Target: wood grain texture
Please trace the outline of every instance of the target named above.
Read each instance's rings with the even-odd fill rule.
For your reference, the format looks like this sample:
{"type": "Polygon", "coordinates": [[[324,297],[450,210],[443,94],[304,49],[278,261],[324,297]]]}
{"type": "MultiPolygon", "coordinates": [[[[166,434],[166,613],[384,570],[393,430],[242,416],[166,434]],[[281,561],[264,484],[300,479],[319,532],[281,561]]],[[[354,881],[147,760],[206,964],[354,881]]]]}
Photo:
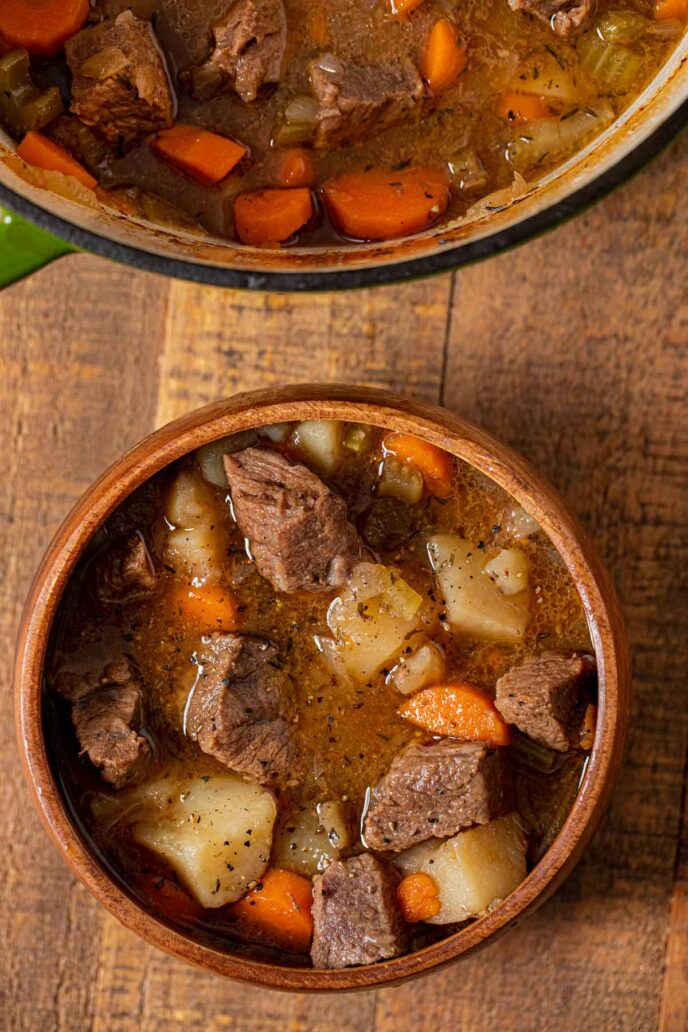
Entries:
{"type": "Polygon", "coordinates": [[[34,813],[29,809],[19,773],[9,712],[12,652],[21,606],[37,562],[59,522],[88,483],[115,457],[150,428],[154,411],[157,376],[156,348],[161,340],[167,284],[88,258],[71,258],[3,295],[0,304],[0,424],[3,442],[0,452],[2,548],[0,576],[3,592],[0,623],[3,645],[0,661],[6,718],[0,722],[2,849],[0,951],[3,961],[0,982],[0,1012],[13,1030],[87,1028],[93,1013],[103,917],[97,905],[56,860],[34,813]],[[123,349],[120,333],[130,348],[123,349]]]}
{"type": "Polygon", "coordinates": [[[170,417],[237,389],[305,379],[346,379],[402,389],[431,401],[438,398],[515,446],[538,465],[591,527],[616,577],[629,624],[637,674],[633,728],[626,767],[608,819],[575,874],[544,909],[483,954],[407,987],[342,997],[284,996],[228,984],[164,956],[122,929],[74,883],[27,808],[7,720],[0,730],[3,868],[0,920],[0,1010],[13,1030],[232,1030],[252,1032],[394,1032],[432,1027],[470,1032],[491,1028],[506,1032],[648,1032],[662,1025],[663,1032],[685,1032],[686,1000],[686,868],[677,865],[688,718],[686,703],[686,490],[688,470],[686,250],[688,219],[682,200],[688,145],[683,139],[652,167],[585,216],[514,252],[450,277],[367,293],[288,298],[218,291],[162,281],[81,256],[61,263],[0,296],[3,381],[0,393],[3,473],[2,613],[4,692],[19,608],[40,552],[67,509],[94,476],[125,446],[170,417]]]}

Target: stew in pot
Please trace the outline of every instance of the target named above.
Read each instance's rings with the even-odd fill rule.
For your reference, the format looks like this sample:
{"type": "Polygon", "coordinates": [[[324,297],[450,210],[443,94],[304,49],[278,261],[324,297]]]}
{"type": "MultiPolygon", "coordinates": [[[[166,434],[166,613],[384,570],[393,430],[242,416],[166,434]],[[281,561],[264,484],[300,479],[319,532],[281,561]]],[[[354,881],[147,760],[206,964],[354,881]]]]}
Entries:
{"type": "Polygon", "coordinates": [[[33,166],[74,176],[85,190],[107,190],[101,198],[134,215],[260,246],[298,244],[317,247],[350,240],[381,240],[417,233],[476,209],[497,209],[609,126],[655,73],[683,31],[688,12],[688,0],[467,0],[459,6],[450,0],[91,0],[5,0],[0,4],[0,123],[18,141],[20,157],[33,166]]]}
{"type": "Polygon", "coordinates": [[[98,533],[67,586],[50,648],[46,689],[48,740],[63,791],[83,832],[124,887],[154,913],[221,947],[326,968],[373,963],[422,946],[476,919],[512,892],[552,843],[576,796],[594,738],[597,676],[582,603],[563,561],[535,520],[487,477],[424,440],[359,424],[317,420],[264,427],[211,443],[162,471],[126,500],[98,533]]]}

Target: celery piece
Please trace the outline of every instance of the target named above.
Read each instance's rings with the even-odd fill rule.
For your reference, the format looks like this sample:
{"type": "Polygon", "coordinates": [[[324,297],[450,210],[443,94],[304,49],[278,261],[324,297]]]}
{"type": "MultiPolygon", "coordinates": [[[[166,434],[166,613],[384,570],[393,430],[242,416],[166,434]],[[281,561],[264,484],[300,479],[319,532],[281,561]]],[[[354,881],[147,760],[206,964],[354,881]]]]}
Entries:
{"type": "Polygon", "coordinates": [[[388,605],[390,610],[394,615],[406,620],[412,620],[422,605],[422,596],[417,592],[402,578],[395,574],[390,577],[390,583],[381,596],[381,600],[388,605]]]}
{"type": "Polygon", "coordinates": [[[299,122],[289,123],[283,121],[278,124],[274,131],[272,143],[276,147],[289,146],[304,142],[312,138],[314,131],[314,123],[299,122]]]}
{"type": "Polygon", "coordinates": [[[551,51],[533,52],[525,58],[511,84],[511,89],[519,93],[531,94],[550,100],[557,100],[567,104],[574,104],[580,100],[580,91],[571,75],[559,62],[551,51]]]}
{"type": "Polygon", "coordinates": [[[647,18],[635,11],[629,10],[611,10],[601,17],[595,25],[595,30],[604,42],[608,44],[628,44],[651,32],[653,23],[647,18]]]}
{"type": "Polygon", "coordinates": [[[544,773],[550,773],[561,764],[561,758],[549,748],[519,732],[513,734],[511,753],[511,757],[516,767],[526,767],[544,773]]]}
{"type": "Polygon", "coordinates": [[[21,87],[26,86],[29,80],[29,56],[27,51],[23,48],[10,51],[0,59],[0,93],[12,93],[21,87]]]}
{"type": "Polygon", "coordinates": [[[345,448],[359,454],[369,451],[372,444],[373,432],[373,428],[366,424],[351,424],[345,432],[343,439],[343,444],[345,448]]]}
{"type": "Polygon", "coordinates": [[[31,130],[41,129],[61,113],[63,108],[58,88],[54,86],[42,91],[35,86],[30,77],[28,52],[24,49],[17,49],[5,54],[0,60],[0,124],[15,135],[21,135],[31,130]]]}
{"type": "Polygon", "coordinates": [[[590,76],[604,84],[608,90],[617,93],[626,93],[631,89],[640,71],[643,58],[628,47],[615,44],[609,44],[594,30],[580,38],[577,48],[581,66],[590,76]]]}
{"type": "Polygon", "coordinates": [[[479,157],[474,149],[469,147],[463,147],[449,159],[448,164],[453,184],[458,189],[466,193],[483,190],[487,187],[489,180],[488,175],[479,157]]]}
{"type": "Polygon", "coordinates": [[[22,123],[25,131],[34,130],[40,130],[54,120],[62,112],[63,108],[59,90],[55,85],[43,91],[37,93],[31,99],[27,99],[20,107],[22,123]]]}
{"type": "Polygon", "coordinates": [[[395,498],[407,504],[416,504],[422,497],[424,484],[422,473],[411,466],[403,464],[391,456],[387,456],[382,466],[381,478],[378,490],[380,497],[388,497],[395,498]]]}

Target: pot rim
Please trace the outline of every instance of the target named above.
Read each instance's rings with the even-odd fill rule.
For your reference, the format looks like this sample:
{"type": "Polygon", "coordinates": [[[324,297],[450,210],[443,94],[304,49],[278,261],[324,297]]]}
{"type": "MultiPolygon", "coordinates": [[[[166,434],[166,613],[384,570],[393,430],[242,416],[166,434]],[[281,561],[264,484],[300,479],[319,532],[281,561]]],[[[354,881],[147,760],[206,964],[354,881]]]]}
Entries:
{"type": "Polygon", "coordinates": [[[630,150],[577,189],[527,217],[502,229],[440,249],[433,254],[401,261],[348,269],[333,268],[315,272],[260,272],[253,269],[240,269],[173,258],[117,241],[108,236],[85,229],[29,200],[20,193],[0,182],[0,203],[43,229],[56,235],[75,247],[140,269],[170,277],[219,287],[279,292],[341,290],[380,286],[455,270],[525,242],[567,220],[604,197],[632,176],[670,144],[677,134],[688,125],[688,98],[685,98],[657,127],[630,150]]]}
{"type": "Polygon", "coordinates": [[[398,395],[371,388],[305,384],[280,389],[248,392],[205,406],[157,430],[117,460],[81,497],[56,533],[32,584],[21,620],[15,666],[15,692],[17,733],[23,769],[42,821],[66,862],[91,892],[123,924],[163,950],[215,973],[277,989],[312,991],[368,988],[392,984],[441,966],[490,942],[548,897],[580,858],[606,807],[621,760],[627,729],[630,683],[627,647],[616,595],[607,574],[583,530],[550,485],[524,459],[480,429],[448,411],[398,395]],[[570,814],[546,854],[516,889],[489,914],[427,948],[373,965],[336,970],[291,967],[227,952],[199,942],[149,912],[101,862],[80,829],[54,775],[44,735],[43,672],[51,632],[66,583],[92,535],[123,499],[155,472],[203,444],[239,430],[297,418],[345,418],[417,433],[475,466],[504,488],[540,522],[571,572],[583,602],[599,669],[599,715],[593,750],[570,814]]]}

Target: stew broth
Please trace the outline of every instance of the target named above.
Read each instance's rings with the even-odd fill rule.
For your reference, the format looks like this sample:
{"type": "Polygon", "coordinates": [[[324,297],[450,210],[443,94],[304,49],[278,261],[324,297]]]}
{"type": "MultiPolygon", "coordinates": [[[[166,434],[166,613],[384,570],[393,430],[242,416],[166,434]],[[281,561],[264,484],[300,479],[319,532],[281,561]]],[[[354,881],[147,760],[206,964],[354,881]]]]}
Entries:
{"type": "MultiPolygon", "coordinates": [[[[589,655],[591,646],[581,600],[561,557],[534,521],[498,486],[465,462],[444,457],[442,490],[428,472],[389,451],[390,434],[367,426],[325,424],[284,425],[227,439],[171,465],[126,500],[98,533],[67,587],[52,642],[46,690],[50,743],[64,791],[77,820],[107,866],[136,897],[161,915],[227,947],[305,962],[302,950],[242,921],[233,904],[200,907],[193,883],[163,851],[144,847],[131,822],[152,807],[145,786],[168,784],[171,798],[181,785],[217,785],[228,769],[192,735],[194,693],[202,690],[204,666],[216,636],[234,632],[276,644],[280,666],[289,672],[288,732],[299,762],[265,792],[277,805],[267,867],[311,878],[335,862],[367,852],[390,864],[409,854],[372,850],[366,844],[366,815],[372,796],[396,758],[412,745],[437,742],[437,736],[400,715],[400,708],[436,681],[474,685],[487,700],[493,699],[497,680],[532,656],[553,653],[589,655]],[[367,553],[341,585],[313,591],[280,592],[258,569],[252,545],[237,524],[238,488],[223,486],[222,454],[248,455],[259,450],[311,468],[341,499],[367,553]],[[151,748],[148,768],[117,788],[108,786],[95,769],[87,737],[80,737],[81,757],[69,720],[101,687],[80,695],[73,686],[124,661],[136,669],[142,688],[143,717],[137,730],[151,748]],[[524,589],[507,595],[523,613],[522,632],[516,641],[493,629],[488,635],[460,632],[432,561],[432,543],[445,539],[472,543],[482,565],[505,555],[524,564],[524,589]],[[394,571],[390,585],[418,607],[407,634],[371,674],[345,636],[338,636],[336,612],[361,569],[394,571]],[[144,544],[155,569],[154,584],[118,597],[112,586],[112,553],[133,536],[144,544]],[[410,686],[399,677],[399,668],[424,646],[434,650],[442,667],[410,686]],[[199,534],[212,561],[202,576],[196,563],[199,534]],[[192,498],[193,515],[181,531],[179,511],[192,498]],[[207,614],[197,603],[211,584],[213,593],[207,614]]],[[[575,737],[558,752],[513,729],[507,748],[514,785],[512,806],[527,848],[527,865],[537,862],[561,826],[577,792],[588,754],[575,737]]],[[[407,930],[407,949],[455,930],[455,920],[436,925],[412,921],[407,930]]],[[[376,619],[371,602],[356,606],[363,621],[376,619]]],[[[257,824],[247,816],[248,849],[257,824]]],[[[593,699],[589,687],[580,693],[580,704],[593,699]]]]}

